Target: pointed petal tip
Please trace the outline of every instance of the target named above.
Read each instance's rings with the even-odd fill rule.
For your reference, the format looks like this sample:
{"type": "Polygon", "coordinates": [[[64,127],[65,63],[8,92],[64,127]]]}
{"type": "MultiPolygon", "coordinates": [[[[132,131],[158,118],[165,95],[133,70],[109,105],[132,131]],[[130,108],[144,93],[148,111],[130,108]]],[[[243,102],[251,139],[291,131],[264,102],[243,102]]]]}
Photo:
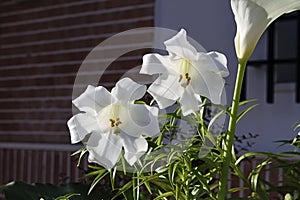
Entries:
{"type": "Polygon", "coordinates": [[[107,169],[110,169],[115,166],[115,165],[118,161],[122,150],[123,143],[122,139],[118,136],[114,134],[111,134],[108,133],[104,134],[91,134],[91,135],[87,143],[86,142],[86,147],[89,153],[89,160],[90,162],[94,162],[101,165],[107,169]]]}
{"type": "Polygon", "coordinates": [[[105,169],[110,170],[116,165],[111,162],[107,160],[103,160],[103,158],[101,161],[95,158],[93,154],[94,153],[89,152],[88,161],[90,163],[95,163],[100,165],[104,167],[105,169]]]}
{"type": "Polygon", "coordinates": [[[115,97],[117,98],[120,103],[127,103],[132,101],[137,100],[142,98],[146,92],[147,87],[144,85],[139,84],[131,79],[126,77],[127,78],[123,78],[117,82],[115,87],[112,90],[111,94],[115,97]]]}
{"type": "Polygon", "coordinates": [[[193,60],[196,54],[197,54],[197,50],[188,40],[187,33],[185,29],[181,29],[176,35],[169,39],[164,42],[166,49],[169,53],[169,54],[173,54],[181,58],[186,58],[192,60],[193,60]]]}
{"type": "Polygon", "coordinates": [[[145,138],[141,137],[133,137],[125,135],[122,136],[122,137],[124,141],[124,148],[125,152],[124,157],[126,161],[127,161],[129,165],[133,166],[136,161],[142,156],[144,155],[148,148],[148,144],[145,138]]]}

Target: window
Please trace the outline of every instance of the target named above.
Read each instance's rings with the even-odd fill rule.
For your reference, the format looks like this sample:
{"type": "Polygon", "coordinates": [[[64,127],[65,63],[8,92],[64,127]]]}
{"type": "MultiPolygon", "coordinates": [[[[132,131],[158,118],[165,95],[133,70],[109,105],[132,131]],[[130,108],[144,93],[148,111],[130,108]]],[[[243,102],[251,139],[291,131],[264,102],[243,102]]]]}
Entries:
{"type": "MultiPolygon", "coordinates": [[[[295,84],[296,103],[300,103],[300,11],[284,15],[278,19],[269,27],[264,36],[266,39],[265,49],[258,49],[259,52],[264,51],[264,56],[257,56],[259,57],[248,62],[249,67],[260,67],[265,66],[266,70],[266,86],[267,84],[266,99],[267,103],[274,103],[274,88],[275,84],[288,83],[295,84]]],[[[243,93],[242,94],[244,99],[246,99],[246,85],[244,85],[243,93]]],[[[256,48],[260,48],[259,46],[256,48]]]]}

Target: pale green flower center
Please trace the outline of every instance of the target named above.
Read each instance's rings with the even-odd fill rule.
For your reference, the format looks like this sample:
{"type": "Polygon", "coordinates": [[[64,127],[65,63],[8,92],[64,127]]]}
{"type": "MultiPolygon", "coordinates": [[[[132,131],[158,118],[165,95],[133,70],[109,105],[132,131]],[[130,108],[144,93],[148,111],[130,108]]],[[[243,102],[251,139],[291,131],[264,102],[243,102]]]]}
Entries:
{"type": "Polygon", "coordinates": [[[112,128],[117,127],[122,123],[120,120],[119,116],[119,112],[120,106],[118,105],[112,105],[111,110],[111,118],[109,118],[110,124],[110,125],[112,128]]]}
{"type": "Polygon", "coordinates": [[[102,121],[103,121],[103,118],[105,118],[105,122],[104,123],[110,127],[110,132],[117,135],[120,134],[121,130],[120,131],[119,125],[123,123],[121,122],[120,117],[120,109],[121,105],[115,104],[111,104],[113,105],[109,105],[104,108],[103,109],[100,114],[99,116],[99,120],[102,121]],[[107,123],[109,124],[106,124],[107,123]]]}
{"type": "Polygon", "coordinates": [[[179,75],[179,81],[181,84],[181,86],[185,87],[190,84],[191,78],[189,74],[189,71],[191,64],[190,60],[189,60],[185,58],[184,57],[181,61],[179,75]]]}

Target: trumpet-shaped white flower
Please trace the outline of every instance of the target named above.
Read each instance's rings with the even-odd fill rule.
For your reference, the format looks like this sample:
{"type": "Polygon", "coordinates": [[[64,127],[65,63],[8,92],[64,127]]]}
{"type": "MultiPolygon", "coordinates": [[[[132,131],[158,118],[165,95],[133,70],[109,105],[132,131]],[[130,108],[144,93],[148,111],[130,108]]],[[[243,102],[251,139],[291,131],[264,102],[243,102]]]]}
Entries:
{"type": "Polygon", "coordinates": [[[248,60],[252,53],[258,41],[263,33],[270,24],[279,17],[284,14],[291,12],[295,10],[300,9],[300,0],[231,0],[231,5],[235,18],[237,26],[237,30],[235,38],[235,45],[237,57],[242,60],[248,60]]]}
{"type": "Polygon", "coordinates": [[[223,54],[216,52],[211,52],[207,53],[203,52],[199,52],[188,42],[185,29],[181,29],[180,32],[170,39],[164,42],[169,55],[164,56],[154,53],[144,55],[142,67],[140,73],[153,75],[154,74],[160,74],[154,82],[149,88],[148,91],[157,102],[160,108],[165,108],[173,104],[178,100],[180,101],[183,115],[187,115],[199,110],[199,106],[201,102],[200,96],[204,96],[211,100],[214,103],[219,104],[221,101],[221,96],[224,86],[224,77],[228,75],[227,60],[223,54]]]}
{"type": "Polygon", "coordinates": [[[148,150],[147,142],[143,136],[155,136],[159,134],[158,117],[158,108],[152,107],[142,104],[134,104],[135,100],[142,98],[146,91],[146,86],[138,84],[128,78],[124,78],[117,83],[110,93],[104,87],[100,86],[96,87],[89,85],[85,92],[73,101],[73,104],[82,112],[72,117],[67,123],[70,131],[71,141],[73,143],[83,142],[89,152],[89,162],[94,162],[99,164],[108,169],[112,168],[118,160],[123,146],[125,152],[124,156],[127,162],[132,165],[148,150]]]}

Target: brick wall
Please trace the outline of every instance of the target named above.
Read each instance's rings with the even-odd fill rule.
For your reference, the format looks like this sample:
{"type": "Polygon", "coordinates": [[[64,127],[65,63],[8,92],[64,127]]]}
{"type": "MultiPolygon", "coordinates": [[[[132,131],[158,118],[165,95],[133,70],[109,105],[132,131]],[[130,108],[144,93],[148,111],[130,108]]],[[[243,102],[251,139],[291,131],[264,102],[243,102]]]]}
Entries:
{"type": "MultiPolygon", "coordinates": [[[[71,96],[75,76],[80,65],[90,50],[105,39],[114,34],[133,28],[153,25],[153,0],[104,1],[86,0],[77,0],[69,1],[65,0],[43,1],[30,0],[22,1],[9,1],[2,1],[0,5],[0,28],[1,32],[0,39],[1,48],[0,61],[0,131],[1,141],[35,142],[70,142],[66,126],[66,121],[71,115],[71,96]]],[[[102,79],[102,84],[108,80],[112,83],[121,75],[123,69],[127,69],[140,63],[141,52],[134,52],[114,65],[121,72],[115,71],[102,79]]]]}
{"type": "MultiPolygon", "coordinates": [[[[67,162],[71,164],[70,151],[65,154],[61,150],[61,155],[54,146],[58,144],[68,144],[70,140],[66,122],[72,115],[71,105],[73,85],[77,72],[83,60],[93,48],[107,38],[122,31],[140,27],[153,26],[154,0],[128,0],[124,1],[110,0],[57,0],[49,1],[27,0],[6,0],[0,2],[0,146],[0,184],[15,179],[21,179],[28,182],[40,181],[47,182],[57,182],[57,172],[53,172],[55,177],[45,177],[42,173],[48,173],[50,169],[46,172],[42,171],[35,174],[36,170],[19,171],[25,163],[14,162],[23,158],[33,168],[44,166],[49,156],[55,159],[62,155],[67,162]],[[34,150],[29,148],[28,144],[36,144],[54,145],[52,150],[44,150],[42,146],[34,150]],[[14,151],[14,145],[21,147],[14,151]]],[[[131,68],[141,64],[141,56],[148,50],[137,50],[123,55],[110,66],[100,81],[101,85],[111,86],[122,74],[131,68]]],[[[139,36],[135,36],[129,43],[152,42],[152,32],[142,32],[139,36]]],[[[104,58],[99,58],[94,64],[94,68],[85,75],[87,80],[94,76],[98,76],[99,66],[104,58]]],[[[64,162],[48,163],[47,166],[56,166],[55,170],[63,167],[64,162]]],[[[87,85],[78,86],[83,91],[87,85]]],[[[116,43],[115,49],[119,48],[116,43]]]]}
{"type": "Polygon", "coordinates": [[[58,144],[45,144],[29,143],[25,144],[11,143],[3,144],[0,150],[0,154],[3,162],[0,163],[1,182],[6,183],[15,180],[31,183],[37,182],[44,183],[50,182],[51,183],[66,183],[70,181],[78,182],[86,170],[88,169],[87,164],[87,159],[83,159],[80,167],[77,167],[78,156],[71,157],[71,154],[79,148],[79,146],[75,146],[58,144]]]}

